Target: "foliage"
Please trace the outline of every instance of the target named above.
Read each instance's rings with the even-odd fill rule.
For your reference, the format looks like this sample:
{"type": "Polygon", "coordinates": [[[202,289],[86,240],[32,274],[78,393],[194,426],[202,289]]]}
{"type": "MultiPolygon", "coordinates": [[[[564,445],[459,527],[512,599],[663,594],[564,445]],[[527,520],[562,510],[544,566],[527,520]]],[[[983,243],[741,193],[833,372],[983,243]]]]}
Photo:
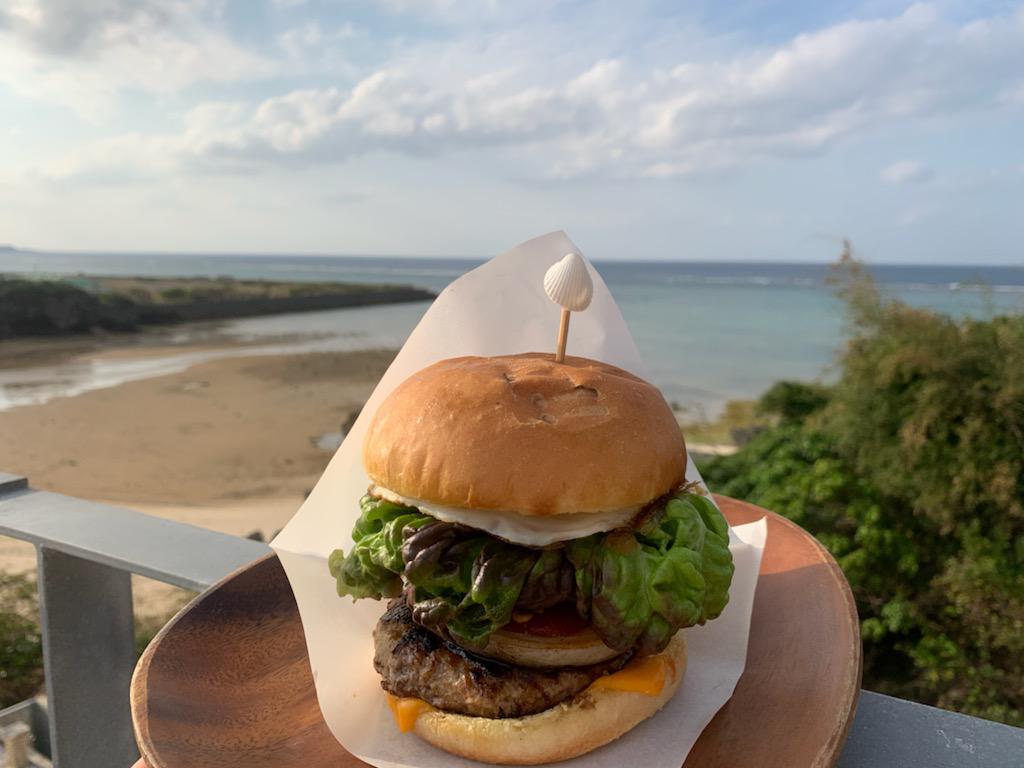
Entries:
{"type": "Polygon", "coordinates": [[[170,323],[188,320],[242,316],[278,311],[323,308],[323,302],[315,300],[331,296],[338,297],[338,306],[386,301],[434,298],[432,292],[401,285],[349,283],[300,283],[254,280],[237,280],[229,277],[207,278],[99,277],[78,280],[90,290],[59,280],[30,280],[0,275],[0,340],[24,336],[44,336],[85,333],[98,329],[114,331],[135,331],[141,325],[170,323]],[[234,306],[225,310],[224,304],[232,302],[234,306]]]}
{"type": "Polygon", "coordinates": [[[134,621],[134,634],[136,654],[140,656],[154,638],[173,617],[189,602],[195,597],[197,593],[187,590],[175,590],[168,606],[158,613],[154,614],[142,614],[136,613],[134,621]]]}
{"type": "Polygon", "coordinates": [[[21,576],[0,573],[0,709],[9,706],[35,694],[41,686],[43,678],[41,636],[37,618],[38,610],[34,583],[21,576]]]}
{"type": "Polygon", "coordinates": [[[760,430],[759,419],[756,410],[757,400],[729,400],[724,405],[721,412],[711,419],[702,414],[697,419],[694,414],[689,414],[677,404],[673,406],[675,411],[680,412],[687,443],[694,445],[705,443],[712,444],[744,444],[755,432],[760,430]]]}
{"type": "Polygon", "coordinates": [[[137,327],[138,317],[135,304],[129,298],[118,296],[97,296],[67,283],[56,281],[35,281],[0,277],[0,339],[22,336],[39,336],[86,332],[96,328],[108,330],[133,330],[137,327]]]}
{"type": "MultiPolygon", "coordinates": [[[[91,278],[101,293],[126,296],[142,305],[170,305],[258,299],[278,299],[333,295],[366,294],[409,289],[403,285],[335,282],[301,282],[239,279],[225,276],[217,277],[176,277],[106,276],[91,278]]],[[[432,295],[424,292],[424,298],[432,295]]]]}
{"type": "Polygon", "coordinates": [[[841,356],[842,374],[832,390],[788,384],[774,386],[761,401],[761,408],[774,414],[780,423],[757,436],[738,454],[713,460],[705,468],[705,478],[716,491],[750,500],[786,515],[816,535],[836,557],[851,584],[860,611],[865,654],[864,677],[866,687],[1010,723],[1024,723],[1024,316],[958,320],[883,298],[863,269],[847,256],[838,274],[839,289],[849,308],[851,337],[841,356]]]}
{"type": "MultiPolygon", "coordinates": [[[[36,695],[42,688],[44,676],[41,633],[38,620],[38,602],[35,582],[24,576],[0,572],[0,710],[36,695]]],[[[156,634],[194,594],[183,589],[170,609],[158,615],[136,616],[134,629],[136,650],[139,655],[156,634]]]]}
{"type": "Polygon", "coordinates": [[[801,422],[811,414],[821,409],[828,402],[828,389],[820,385],[789,381],[778,381],[765,392],[758,403],[757,410],[761,415],[776,415],[781,423],[801,422]]]}

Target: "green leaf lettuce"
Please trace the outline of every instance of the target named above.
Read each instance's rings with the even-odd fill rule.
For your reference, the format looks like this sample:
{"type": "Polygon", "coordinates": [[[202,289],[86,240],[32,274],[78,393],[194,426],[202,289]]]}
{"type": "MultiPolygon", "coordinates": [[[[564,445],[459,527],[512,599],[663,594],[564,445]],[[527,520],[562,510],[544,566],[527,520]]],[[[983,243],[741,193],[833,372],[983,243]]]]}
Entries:
{"type": "Polygon", "coordinates": [[[659,507],[648,511],[637,530],[621,529],[573,540],[555,548],[537,549],[509,543],[472,528],[438,521],[411,508],[367,496],[360,501],[362,513],[353,530],[354,546],[348,554],[336,549],[328,561],[340,595],[377,598],[398,596],[404,589],[417,621],[468,646],[482,647],[491,633],[508,623],[514,610],[538,611],[563,602],[572,602],[606,644],[615,649],[646,654],[661,651],[678,629],[717,617],[726,605],[733,571],[726,521],[709,499],[690,491],[680,491],[659,507]]]}

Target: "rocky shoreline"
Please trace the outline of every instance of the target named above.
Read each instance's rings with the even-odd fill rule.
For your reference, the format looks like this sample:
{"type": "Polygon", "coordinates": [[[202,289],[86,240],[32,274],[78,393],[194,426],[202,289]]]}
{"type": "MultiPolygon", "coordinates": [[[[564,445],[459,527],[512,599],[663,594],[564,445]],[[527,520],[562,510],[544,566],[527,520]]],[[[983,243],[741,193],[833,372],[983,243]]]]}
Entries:
{"type": "Polygon", "coordinates": [[[353,283],[318,283],[210,278],[110,277],[78,275],[56,279],[36,280],[0,275],[0,340],[21,338],[67,336],[104,331],[133,333],[148,327],[194,321],[231,319],[277,314],[424,301],[435,298],[434,292],[406,285],[384,285],[353,283]]]}

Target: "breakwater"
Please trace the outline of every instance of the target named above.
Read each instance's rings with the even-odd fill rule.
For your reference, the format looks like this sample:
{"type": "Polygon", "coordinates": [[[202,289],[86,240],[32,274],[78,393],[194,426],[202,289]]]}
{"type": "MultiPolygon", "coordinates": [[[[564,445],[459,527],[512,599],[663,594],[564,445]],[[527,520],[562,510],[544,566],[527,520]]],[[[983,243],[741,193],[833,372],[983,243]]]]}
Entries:
{"type": "Polygon", "coordinates": [[[143,324],[160,324],[204,320],[227,319],[286,313],[334,309],[382,304],[414,302],[432,300],[437,295],[427,290],[409,287],[374,290],[362,290],[349,293],[335,293],[280,297],[265,297],[203,300],[184,303],[137,305],[138,321],[143,324]]]}

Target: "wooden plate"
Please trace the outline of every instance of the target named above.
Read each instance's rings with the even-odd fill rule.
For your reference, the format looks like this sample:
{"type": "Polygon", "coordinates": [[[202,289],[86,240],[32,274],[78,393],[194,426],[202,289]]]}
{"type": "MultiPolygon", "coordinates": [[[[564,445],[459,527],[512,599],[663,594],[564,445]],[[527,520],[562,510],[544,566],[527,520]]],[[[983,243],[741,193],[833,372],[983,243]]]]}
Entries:
{"type": "MultiPolygon", "coordinates": [[[[141,657],[132,682],[131,707],[140,751],[151,768],[319,768],[365,765],[337,744],[322,719],[312,683],[302,627],[289,584],[276,556],[269,556],[233,574],[197,598],[161,631],[141,657]]],[[[749,504],[722,497],[718,499],[729,522],[738,525],[768,516],[768,535],[753,612],[747,665],[734,694],[703,733],[684,764],[691,768],[815,768],[834,765],[851,722],[860,685],[861,658],[857,615],[850,590],[836,563],[816,540],[792,522],[749,504]]]]}

